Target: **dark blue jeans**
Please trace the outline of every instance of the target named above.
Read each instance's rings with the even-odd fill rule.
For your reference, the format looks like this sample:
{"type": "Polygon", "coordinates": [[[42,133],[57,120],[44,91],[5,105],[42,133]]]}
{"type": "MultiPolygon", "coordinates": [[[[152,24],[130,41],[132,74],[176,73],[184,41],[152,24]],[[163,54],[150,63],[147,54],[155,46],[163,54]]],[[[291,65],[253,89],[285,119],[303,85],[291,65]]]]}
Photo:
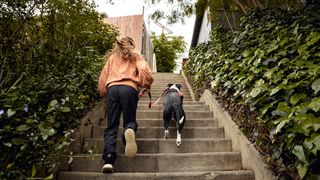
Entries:
{"type": "Polygon", "coordinates": [[[107,93],[107,121],[108,125],[104,132],[104,144],[105,142],[104,148],[103,159],[108,163],[114,163],[116,156],[116,147],[117,137],[120,121],[120,116],[122,111],[123,115],[123,124],[124,130],[130,128],[137,132],[138,125],[136,122],[136,112],[138,100],[139,99],[137,90],[129,86],[123,85],[116,85],[108,88],[107,93]],[[111,153],[113,157],[109,158],[111,153]]]}

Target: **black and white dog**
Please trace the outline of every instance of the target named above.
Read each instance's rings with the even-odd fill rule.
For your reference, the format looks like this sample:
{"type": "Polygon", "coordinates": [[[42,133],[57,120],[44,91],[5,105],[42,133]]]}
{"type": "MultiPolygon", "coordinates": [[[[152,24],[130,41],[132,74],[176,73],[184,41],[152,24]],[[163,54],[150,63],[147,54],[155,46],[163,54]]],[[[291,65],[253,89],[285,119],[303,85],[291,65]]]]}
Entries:
{"type": "Polygon", "coordinates": [[[165,139],[168,138],[169,132],[169,128],[168,130],[169,124],[171,119],[174,119],[176,121],[177,129],[177,134],[176,145],[179,147],[181,144],[181,132],[183,128],[184,124],[186,120],[186,115],[183,108],[183,95],[180,90],[182,86],[180,85],[182,84],[168,84],[163,94],[164,95],[163,108],[163,112],[164,130],[165,128],[164,137],[165,139]]]}

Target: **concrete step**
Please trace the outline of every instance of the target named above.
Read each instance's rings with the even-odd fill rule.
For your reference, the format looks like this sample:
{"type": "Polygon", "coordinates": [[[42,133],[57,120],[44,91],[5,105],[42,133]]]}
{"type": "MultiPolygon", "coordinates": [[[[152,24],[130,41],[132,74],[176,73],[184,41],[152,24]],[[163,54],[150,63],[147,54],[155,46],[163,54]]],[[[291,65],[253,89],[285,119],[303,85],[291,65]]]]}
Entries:
{"type": "MultiPolygon", "coordinates": [[[[184,125],[185,128],[192,127],[218,127],[218,122],[214,120],[210,119],[187,119],[186,123],[184,125]]],[[[163,127],[163,120],[161,119],[138,119],[137,122],[140,128],[141,127],[163,127]]],[[[176,127],[176,122],[172,120],[171,122],[170,120],[170,127],[176,127]]],[[[106,126],[107,122],[108,121],[104,120],[100,122],[101,127],[102,126],[106,126]]],[[[120,126],[122,126],[122,121],[121,119],[120,126]]]]}
{"type": "MultiPolygon", "coordinates": [[[[151,99],[154,101],[156,101],[160,96],[163,101],[163,96],[162,98],[160,94],[158,95],[154,95],[156,96],[151,95],[151,99]]],[[[189,95],[185,96],[183,98],[184,101],[192,101],[192,97],[189,95]]],[[[141,97],[138,98],[141,100],[149,100],[149,96],[148,95],[144,95],[141,97]]]]}
{"type": "MultiPolygon", "coordinates": [[[[210,111],[209,106],[203,105],[184,105],[183,108],[186,111],[210,111]]],[[[137,110],[140,111],[152,110],[155,111],[162,111],[163,109],[163,105],[158,103],[158,104],[154,106],[153,106],[150,110],[148,106],[138,106],[137,110]]]]}
{"type": "Polygon", "coordinates": [[[97,172],[79,172],[65,171],[59,172],[58,177],[59,180],[86,180],[90,179],[99,180],[124,180],[128,179],[133,180],[254,180],[254,173],[250,170],[236,170],[232,171],[210,171],[188,172],[175,172],[153,173],[115,173],[109,174],[97,172]]]}
{"type": "MultiPolygon", "coordinates": [[[[164,90],[165,89],[152,89],[151,92],[152,97],[156,96],[159,97],[163,94],[164,90]]],[[[188,90],[181,90],[180,93],[181,91],[185,98],[186,97],[190,96],[190,94],[188,90]]],[[[144,96],[148,97],[148,95],[146,92],[143,96],[144,98],[144,96]]]]}
{"type": "MultiPolygon", "coordinates": [[[[183,172],[209,171],[222,170],[238,170],[242,168],[241,161],[241,157],[239,152],[214,152],[210,153],[177,153],[155,154],[138,154],[133,158],[128,158],[123,155],[119,155],[114,165],[115,172],[183,172]]],[[[70,157],[66,157],[62,160],[61,167],[60,165],[62,171],[70,170],[73,171],[96,172],[101,172],[101,169],[104,163],[102,159],[102,154],[94,154],[90,155],[74,155],[73,160],[70,167],[68,163],[70,157]]]]}
{"type": "Polygon", "coordinates": [[[183,89],[187,89],[187,84],[183,82],[179,82],[175,81],[176,82],[170,81],[172,82],[155,82],[151,85],[151,89],[157,88],[162,89],[164,89],[168,87],[168,84],[181,84],[182,88],[183,89]]]}
{"type": "MultiPolygon", "coordinates": [[[[224,129],[221,127],[195,127],[193,128],[184,128],[181,134],[182,138],[182,139],[193,138],[224,138],[224,129]]],[[[137,139],[142,138],[163,138],[164,136],[164,128],[162,127],[140,127],[136,133],[136,137],[137,139]]],[[[100,126],[99,127],[93,126],[92,138],[102,138],[106,127],[100,126]]],[[[170,134],[169,135],[168,139],[176,138],[176,128],[169,127],[170,134]]],[[[121,127],[118,132],[118,137],[122,137],[123,132],[123,128],[121,127]]]]}
{"type": "MultiPolygon", "coordinates": [[[[163,115],[164,114],[160,111],[153,110],[151,107],[151,110],[143,111],[137,111],[137,116],[136,114],[137,119],[148,119],[146,118],[155,119],[162,119],[163,115]]],[[[185,111],[187,120],[188,119],[212,119],[213,117],[212,113],[208,111],[185,111]]]]}
{"type": "MultiPolygon", "coordinates": [[[[232,151],[231,146],[231,140],[227,138],[203,139],[182,139],[182,143],[180,147],[176,147],[175,139],[139,139],[136,141],[138,146],[138,154],[151,153],[188,153],[199,152],[197,153],[206,152],[228,152],[232,151]]],[[[89,138],[85,140],[83,152],[90,152],[87,150],[92,150],[93,153],[103,153],[104,140],[100,138],[89,138]]],[[[119,139],[117,143],[117,154],[124,154],[125,145],[121,142],[123,141],[119,139]]]]}
{"type": "MultiPolygon", "coordinates": [[[[183,103],[184,106],[189,105],[204,105],[204,102],[196,101],[188,100],[184,100],[183,103]]],[[[138,107],[142,105],[142,106],[144,105],[148,105],[149,103],[149,99],[140,99],[138,102],[138,107]]],[[[162,105],[163,103],[163,99],[161,99],[158,103],[158,105],[162,105]]],[[[152,98],[152,100],[157,100],[154,98],[152,98]]]]}
{"type": "MultiPolygon", "coordinates": [[[[154,89],[155,90],[163,92],[165,88],[166,90],[167,86],[169,83],[161,83],[159,84],[152,84],[151,87],[151,93],[154,89]]],[[[185,84],[181,84],[182,86],[181,91],[185,91],[185,93],[187,89],[188,91],[187,85],[185,84]]]]}
{"type": "MultiPolygon", "coordinates": [[[[157,92],[161,92],[161,93],[167,88],[165,87],[160,87],[152,86],[151,91],[152,93],[157,92]]],[[[189,91],[187,87],[183,87],[179,90],[184,93],[189,93],[189,91]]]]}

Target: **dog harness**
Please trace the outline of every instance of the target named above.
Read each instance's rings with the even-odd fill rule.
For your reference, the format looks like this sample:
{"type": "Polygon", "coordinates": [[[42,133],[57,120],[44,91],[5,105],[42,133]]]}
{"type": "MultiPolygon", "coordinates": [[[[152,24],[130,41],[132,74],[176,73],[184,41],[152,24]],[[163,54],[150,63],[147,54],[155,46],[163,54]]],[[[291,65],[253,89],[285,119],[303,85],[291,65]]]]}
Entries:
{"type": "Polygon", "coordinates": [[[145,88],[140,91],[139,96],[142,97],[146,91],[148,92],[149,100],[149,108],[153,107],[154,106],[160,101],[163,96],[170,92],[177,92],[179,96],[183,97],[183,95],[180,91],[179,89],[175,88],[176,87],[171,88],[167,87],[169,88],[166,88],[158,99],[154,102],[152,102],[152,99],[150,89],[147,89],[145,88]]]}

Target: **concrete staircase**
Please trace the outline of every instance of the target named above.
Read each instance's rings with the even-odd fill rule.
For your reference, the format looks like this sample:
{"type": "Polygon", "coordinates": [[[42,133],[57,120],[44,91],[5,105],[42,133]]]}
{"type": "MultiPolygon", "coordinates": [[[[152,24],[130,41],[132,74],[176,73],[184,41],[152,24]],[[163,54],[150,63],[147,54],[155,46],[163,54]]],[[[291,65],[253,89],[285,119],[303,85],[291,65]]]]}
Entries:
{"type": "MultiPolygon", "coordinates": [[[[239,152],[232,152],[231,140],[225,137],[223,127],[218,127],[217,122],[213,120],[212,114],[207,106],[200,102],[193,102],[182,75],[169,73],[154,73],[155,81],[152,87],[153,101],[158,98],[168,83],[178,83],[182,84],[182,92],[184,95],[184,108],[187,115],[187,119],[182,134],[182,145],[178,148],[175,143],[176,133],[174,121],[171,123],[169,139],[163,139],[164,131],[162,124],[162,100],[153,109],[148,109],[148,96],[146,95],[139,100],[137,117],[139,128],[136,135],[138,147],[138,153],[135,158],[129,159],[124,156],[124,146],[119,139],[117,145],[117,151],[119,156],[114,166],[115,173],[111,174],[104,174],[100,172],[103,165],[102,155],[103,145],[103,132],[106,124],[105,120],[100,122],[99,126],[92,126],[92,131],[91,136],[85,139],[81,152],[73,156],[73,162],[70,166],[65,161],[61,166],[58,174],[57,179],[62,180],[95,180],[109,179],[113,180],[158,179],[184,179],[182,180],[197,179],[232,180],[255,180],[253,171],[242,169],[241,157],[239,152]],[[88,154],[88,152],[93,152],[93,154],[88,154]]],[[[123,130],[121,123],[119,135],[123,130]]]]}

